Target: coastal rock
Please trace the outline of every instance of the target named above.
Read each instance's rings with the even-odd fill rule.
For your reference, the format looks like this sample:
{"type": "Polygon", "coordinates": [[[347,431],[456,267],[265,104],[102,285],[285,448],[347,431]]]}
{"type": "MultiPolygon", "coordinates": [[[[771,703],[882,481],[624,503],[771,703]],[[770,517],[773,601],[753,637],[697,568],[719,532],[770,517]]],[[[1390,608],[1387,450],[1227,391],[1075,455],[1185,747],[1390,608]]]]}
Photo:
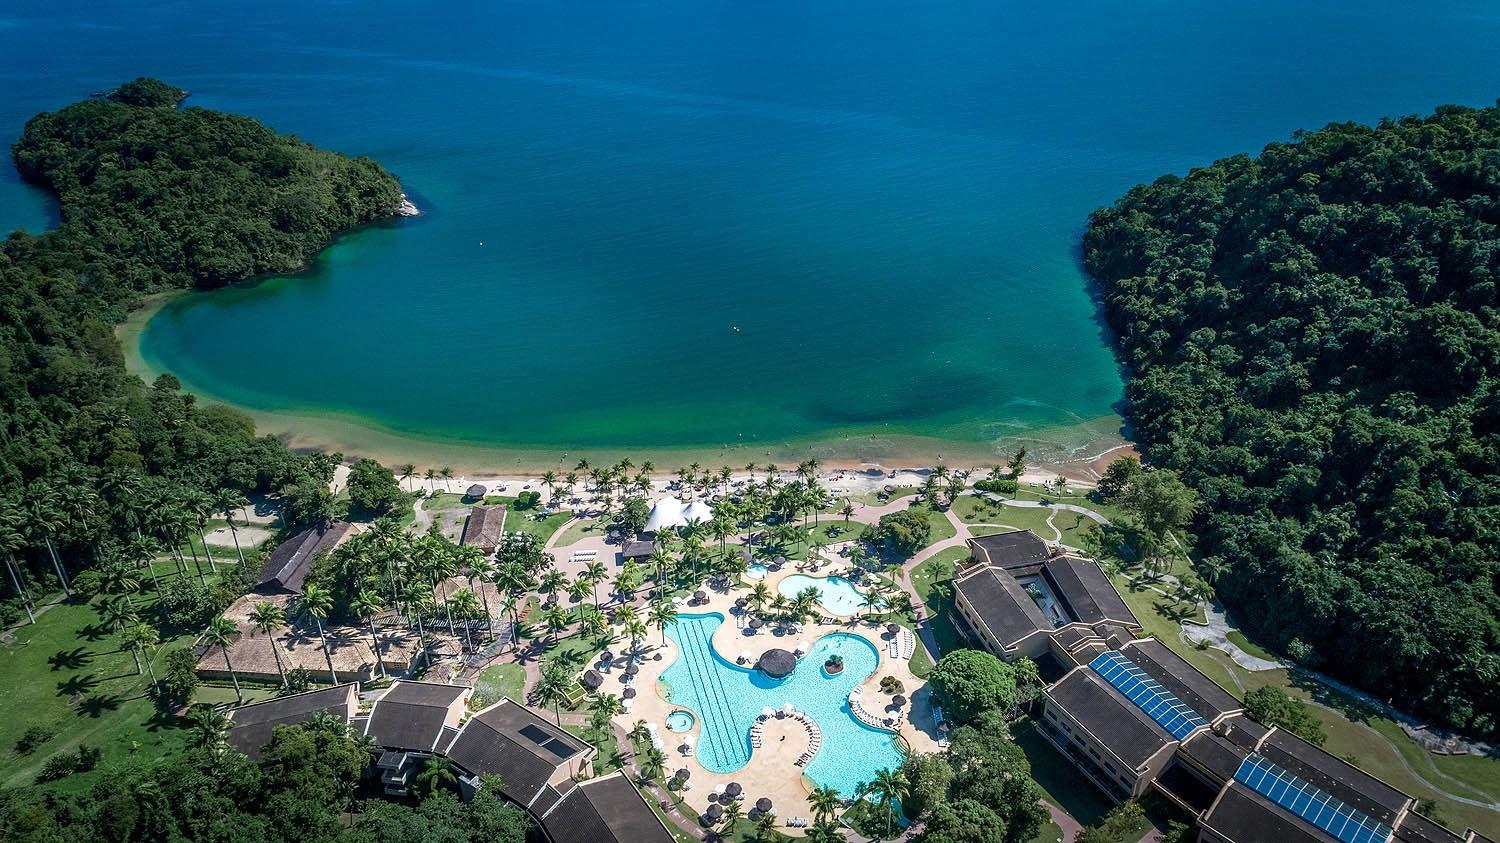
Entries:
{"type": "Polygon", "coordinates": [[[403,193],[396,209],[396,214],[400,216],[409,217],[413,217],[421,215],[420,209],[403,193]]]}

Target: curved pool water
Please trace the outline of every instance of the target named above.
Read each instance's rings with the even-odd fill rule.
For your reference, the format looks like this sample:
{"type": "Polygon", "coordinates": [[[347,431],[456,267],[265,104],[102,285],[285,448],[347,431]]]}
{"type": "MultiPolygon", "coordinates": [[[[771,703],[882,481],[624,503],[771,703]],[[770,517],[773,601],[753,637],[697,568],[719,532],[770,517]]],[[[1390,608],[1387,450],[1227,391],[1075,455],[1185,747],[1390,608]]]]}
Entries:
{"type": "Polygon", "coordinates": [[[864,595],[856,589],[852,581],[840,576],[816,577],[801,574],[793,574],[784,578],[778,585],[778,593],[789,599],[795,598],[799,592],[814,587],[820,594],[819,603],[831,613],[842,616],[853,616],[870,604],[864,595]]]}
{"type": "Polygon", "coordinates": [[[685,733],[691,730],[695,722],[695,717],[687,711],[683,710],[678,710],[670,713],[666,718],[666,724],[671,731],[675,733],[685,733]]]}
{"type": "Polygon", "coordinates": [[[758,563],[753,563],[748,566],[744,574],[745,578],[752,580],[763,580],[768,575],[769,569],[765,565],[758,563]]]}
{"type": "MultiPolygon", "coordinates": [[[[835,788],[846,797],[853,795],[857,783],[870,781],[879,770],[897,768],[902,761],[892,733],[867,726],[854,718],[847,705],[848,693],[878,668],[878,650],[863,637],[848,633],[832,633],[817,640],[789,677],[775,681],[759,670],[742,668],[721,657],[711,644],[714,632],[724,621],[723,614],[680,615],[677,621],[667,626],[667,635],[677,644],[681,656],[661,675],[672,703],[694,711],[702,726],[696,745],[696,756],[706,769],[726,774],[744,766],[751,757],[749,731],[753,722],[765,707],[778,708],[788,703],[812,716],[823,732],[823,748],[804,769],[816,784],[835,788]],[[833,653],[843,657],[845,670],[830,678],[820,667],[833,653]]],[[[752,650],[772,646],[760,639],[752,650]]]]}

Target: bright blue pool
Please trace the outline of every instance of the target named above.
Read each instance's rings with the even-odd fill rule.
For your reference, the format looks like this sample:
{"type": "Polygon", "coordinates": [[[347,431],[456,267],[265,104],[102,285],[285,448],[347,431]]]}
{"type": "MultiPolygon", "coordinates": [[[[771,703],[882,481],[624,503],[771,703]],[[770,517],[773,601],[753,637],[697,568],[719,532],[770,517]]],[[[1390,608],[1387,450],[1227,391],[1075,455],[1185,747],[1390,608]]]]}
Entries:
{"type": "Polygon", "coordinates": [[[778,585],[778,590],[781,595],[789,599],[795,598],[798,593],[809,588],[815,588],[820,594],[819,603],[832,614],[843,616],[853,616],[869,605],[864,595],[856,589],[852,581],[839,576],[815,577],[799,574],[793,574],[784,578],[778,585]]]}
{"type": "MultiPolygon", "coordinates": [[[[742,768],[751,757],[749,731],[754,719],[766,708],[778,709],[787,702],[811,716],[823,732],[823,747],[804,770],[817,785],[833,787],[848,798],[859,782],[871,780],[879,769],[896,769],[902,761],[892,733],[871,728],[852,717],[847,704],[848,694],[878,667],[878,651],[864,637],[847,633],[834,633],[818,639],[790,676],[774,681],[758,670],[742,668],[721,657],[711,646],[712,635],[725,618],[720,614],[680,615],[667,629],[668,636],[677,644],[682,655],[663,673],[662,680],[669,688],[669,698],[675,705],[693,709],[702,726],[696,746],[697,759],[710,771],[726,773],[742,768]],[[845,668],[841,674],[829,678],[821,666],[834,653],[843,657],[845,668]]],[[[755,653],[775,645],[766,635],[755,639],[755,653]]]]}
{"type": "Polygon", "coordinates": [[[744,574],[745,578],[752,580],[763,580],[767,576],[769,571],[768,567],[763,564],[757,563],[753,563],[748,566],[744,574]]]}
{"type": "Polygon", "coordinates": [[[678,710],[670,713],[666,718],[666,724],[671,731],[677,733],[685,733],[691,730],[695,722],[695,717],[687,711],[683,710],[678,710]]]}

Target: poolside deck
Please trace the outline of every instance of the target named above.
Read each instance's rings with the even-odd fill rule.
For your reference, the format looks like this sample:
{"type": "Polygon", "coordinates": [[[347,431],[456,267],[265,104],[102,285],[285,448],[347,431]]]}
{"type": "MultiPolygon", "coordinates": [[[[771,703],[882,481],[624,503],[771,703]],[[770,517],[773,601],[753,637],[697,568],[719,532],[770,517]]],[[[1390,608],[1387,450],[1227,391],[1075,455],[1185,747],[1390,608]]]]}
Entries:
{"type": "MultiPolygon", "coordinates": [[[[617,717],[616,722],[628,731],[639,719],[654,725],[667,757],[667,773],[683,767],[690,771],[689,787],[683,794],[689,808],[705,811],[715,790],[736,781],[744,787],[743,799],[747,811],[759,798],[771,798],[781,833],[800,837],[805,829],[785,827],[787,817],[813,817],[807,798],[813,785],[797,762],[809,748],[809,728],[793,718],[771,718],[762,724],[760,745],[752,748],[750,761],[741,769],[727,774],[708,771],[695,759],[694,750],[682,751],[682,734],[671,732],[666,725],[667,715],[681,707],[663,698],[657,681],[679,656],[676,645],[669,637],[664,645],[658,633],[643,641],[644,658],[633,686],[638,690],[630,711],[617,717]]],[[[715,630],[711,645],[730,662],[748,651],[753,658],[772,646],[791,650],[801,642],[811,643],[829,633],[857,633],[874,645],[879,655],[878,668],[858,686],[865,709],[879,717],[892,717],[891,729],[900,735],[913,752],[936,752],[938,737],[926,682],[912,674],[907,661],[891,657],[892,647],[882,624],[851,620],[830,624],[815,622],[804,624],[800,631],[781,634],[766,627],[751,635],[742,618],[732,611],[735,599],[745,595],[745,588],[712,593],[705,604],[678,607],[683,613],[721,613],[727,620],[715,630]],[[901,710],[890,708],[890,697],[878,688],[883,676],[893,676],[903,683],[909,704],[901,710]]],[[[607,674],[601,692],[620,694],[624,672],[618,668],[607,674]]],[[[796,572],[789,567],[769,574],[765,583],[774,591],[782,578],[796,572]]],[[[689,735],[695,748],[703,725],[698,712],[689,735]]],[[[824,745],[819,752],[848,751],[824,745]]],[[[816,665],[801,665],[799,669],[821,669],[816,665]]]]}

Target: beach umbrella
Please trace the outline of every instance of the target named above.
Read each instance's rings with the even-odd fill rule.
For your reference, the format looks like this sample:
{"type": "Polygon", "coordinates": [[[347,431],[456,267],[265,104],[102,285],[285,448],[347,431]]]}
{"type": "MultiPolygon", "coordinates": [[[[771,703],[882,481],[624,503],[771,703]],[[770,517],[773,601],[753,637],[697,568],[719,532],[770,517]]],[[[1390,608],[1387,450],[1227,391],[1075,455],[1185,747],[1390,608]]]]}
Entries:
{"type": "Polygon", "coordinates": [[[894,636],[899,632],[900,626],[894,623],[888,623],[887,626],[887,632],[894,636]]]}
{"type": "Polygon", "coordinates": [[[635,677],[639,673],[639,668],[635,663],[631,663],[624,671],[624,676],[631,678],[635,677]]]}
{"type": "Polygon", "coordinates": [[[719,819],[723,813],[723,807],[717,803],[713,803],[708,806],[706,813],[706,816],[713,820],[719,819]]]}
{"type": "Polygon", "coordinates": [[[751,629],[758,629],[763,626],[763,622],[759,617],[755,617],[750,620],[749,625],[751,629]]]}
{"type": "Polygon", "coordinates": [[[756,809],[761,813],[768,813],[772,811],[772,801],[768,798],[763,797],[756,801],[756,809]]]}
{"type": "Polygon", "coordinates": [[[622,699],[633,699],[636,695],[636,689],[633,687],[627,687],[622,690],[621,695],[622,699]]]}
{"type": "Polygon", "coordinates": [[[674,776],[676,779],[684,781],[690,778],[690,771],[686,768],[680,768],[675,772],[674,776]]]}
{"type": "Polygon", "coordinates": [[[743,608],[749,604],[746,598],[737,598],[734,605],[738,608],[743,608]]]}
{"type": "Polygon", "coordinates": [[[474,499],[479,499],[484,497],[487,491],[487,487],[481,484],[473,484],[467,490],[467,497],[474,499]]]}
{"type": "Polygon", "coordinates": [[[724,794],[732,799],[740,796],[744,790],[739,782],[730,782],[724,790],[724,794]]]}
{"type": "Polygon", "coordinates": [[[707,600],[708,596],[706,592],[702,590],[699,590],[694,593],[694,599],[699,602],[703,602],[707,600]]]}
{"type": "Polygon", "coordinates": [[[902,695],[898,694],[893,697],[892,703],[898,707],[904,706],[908,700],[902,695]]]}
{"type": "Polygon", "coordinates": [[[586,690],[591,692],[597,690],[604,683],[604,678],[601,674],[591,669],[584,672],[579,680],[582,687],[586,690]]]}

